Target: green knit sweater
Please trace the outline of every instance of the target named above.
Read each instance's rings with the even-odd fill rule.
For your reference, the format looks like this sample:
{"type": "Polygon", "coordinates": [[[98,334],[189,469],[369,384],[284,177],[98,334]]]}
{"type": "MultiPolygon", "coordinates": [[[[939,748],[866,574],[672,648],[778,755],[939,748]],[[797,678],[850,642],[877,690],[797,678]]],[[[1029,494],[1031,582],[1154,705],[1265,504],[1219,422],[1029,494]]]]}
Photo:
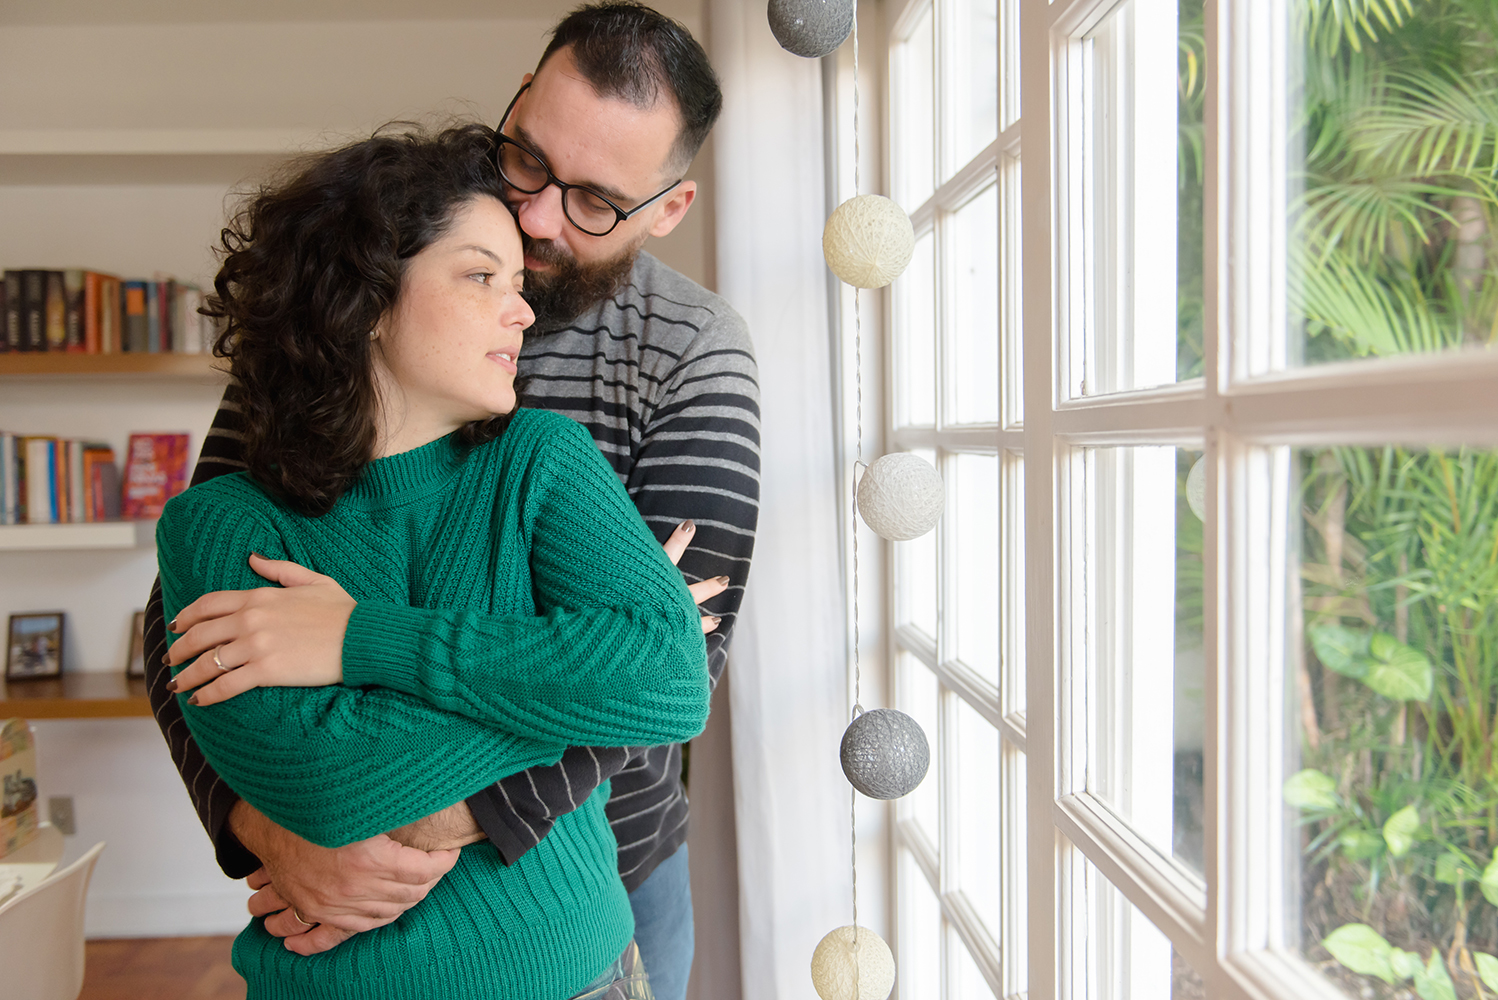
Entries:
{"type": "MultiPolygon", "coordinates": [[[[277,504],[245,474],[220,477],[192,489],[167,504],[156,533],[167,618],[206,592],[270,585],[247,568],[248,553],[294,561],[334,578],[357,600],[343,645],[344,684],[318,688],[261,688],[209,708],[182,704],[189,727],[213,767],[240,796],[286,829],[327,847],[350,843],[429,815],[520,769],[556,762],[566,745],[646,745],[688,739],[702,730],[710,697],[704,641],[691,595],[584,429],[566,417],[522,409],[499,439],[471,449],[448,438],[373,463],[327,515],[308,519],[277,504]]],[[[296,957],[254,920],[235,942],[234,962],[254,998],[404,998],[562,1000],[581,990],[618,956],[634,933],[630,908],[616,869],[616,846],[604,815],[606,784],[513,866],[505,867],[490,843],[472,845],[426,899],[389,926],[358,935],[323,956],[296,957]]]]}

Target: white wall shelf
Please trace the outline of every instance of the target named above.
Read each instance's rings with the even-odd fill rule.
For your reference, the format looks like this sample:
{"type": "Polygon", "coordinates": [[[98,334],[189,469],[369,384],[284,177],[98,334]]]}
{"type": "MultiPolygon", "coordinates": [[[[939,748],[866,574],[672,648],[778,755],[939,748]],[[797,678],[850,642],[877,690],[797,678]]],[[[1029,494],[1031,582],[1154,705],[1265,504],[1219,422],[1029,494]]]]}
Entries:
{"type": "Polygon", "coordinates": [[[70,550],[136,549],[154,546],[156,520],[55,524],[29,524],[0,526],[0,551],[47,551],[70,550]]]}

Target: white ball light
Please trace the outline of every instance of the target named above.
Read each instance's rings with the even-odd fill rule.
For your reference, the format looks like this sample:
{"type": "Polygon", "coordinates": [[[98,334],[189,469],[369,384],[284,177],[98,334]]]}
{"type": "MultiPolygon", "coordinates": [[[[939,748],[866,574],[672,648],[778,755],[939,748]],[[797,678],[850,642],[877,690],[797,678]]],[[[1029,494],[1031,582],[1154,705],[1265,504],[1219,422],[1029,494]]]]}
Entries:
{"type": "Polygon", "coordinates": [[[880,536],[893,541],[904,541],[922,536],[933,528],[942,514],[944,503],[944,484],[936,470],[921,458],[911,453],[891,453],[876,459],[864,472],[857,489],[857,503],[859,514],[870,529],[880,536]]]}
{"type": "Polygon", "coordinates": [[[895,964],[890,948],[877,934],[865,927],[857,927],[855,948],[855,927],[850,925],[836,929],[825,936],[815,949],[811,963],[811,974],[814,988],[821,1000],[887,1000],[893,988],[895,977],[895,964]]]}
{"type": "Polygon", "coordinates": [[[1188,474],[1185,491],[1188,505],[1199,520],[1205,520],[1206,508],[1206,501],[1205,497],[1206,481],[1205,454],[1193,464],[1188,474]]]}
{"type": "Polygon", "coordinates": [[[886,286],[901,274],[911,259],[915,242],[912,224],[903,209],[891,199],[876,195],[862,195],[847,200],[836,209],[826,223],[823,238],[824,257],[832,271],[842,280],[855,287],[872,289],[886,286]]]}

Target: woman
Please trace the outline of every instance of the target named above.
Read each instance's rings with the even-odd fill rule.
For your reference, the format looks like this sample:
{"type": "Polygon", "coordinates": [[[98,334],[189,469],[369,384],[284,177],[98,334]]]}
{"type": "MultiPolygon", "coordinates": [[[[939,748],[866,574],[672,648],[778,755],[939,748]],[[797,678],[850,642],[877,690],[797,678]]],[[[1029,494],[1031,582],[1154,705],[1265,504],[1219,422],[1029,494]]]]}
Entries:
{"type": "MultiPolygon", "coordinates": [[[[583,428],[563,417],[515,408],[514,362],[532,315],[521,296],[522,248],[492,165],[492,132],[470,125],[436,134],[386,134],[315,158],[289,183],[260,193],[225,232],[214,308],[228,323],[219,345],[242,388],[248,470],[197,486],[169,503],[157,528],[161,579],[168,618],[207,592],[264,586],[249,557],[291,560],[336,579],[347,593],[347,623],[338,649],[310,652],[294,687],[259,687],[212,705],[189,699],[183,713],[206,757],[240,796],[283,827],[324,846],[338,846],[413,822],[523,768],[556,761],[566,745],[638,745],[690,739],[706,721],[708,686],[702,627],[691,596],[583,428]]],[[[471,845],[425,900],[394,923],[359,935],[322,956],[295,956],[254,922],[235,942],[234,963],[254,997],[568,998],[606,985],[628,951],[633,925],[604,811],[607,784],[510,868],[487,843],[471,845]]]]}

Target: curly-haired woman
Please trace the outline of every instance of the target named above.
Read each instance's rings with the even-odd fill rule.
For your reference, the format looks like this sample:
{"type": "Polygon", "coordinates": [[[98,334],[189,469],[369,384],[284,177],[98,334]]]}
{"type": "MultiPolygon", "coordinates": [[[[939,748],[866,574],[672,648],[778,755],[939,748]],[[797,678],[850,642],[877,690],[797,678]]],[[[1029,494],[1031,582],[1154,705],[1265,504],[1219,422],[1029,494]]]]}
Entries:
{"type": "MultiPolygon", "coordinates": [[[[276,681],[235,687],[207,653],[175,678],[179,693],[217,677],[186,701],[185,719],[211,764],[239,795],[277,823],[320,845],[337,846],[412,823],[526,767],[555,761],[567,745],[645,745],[690,739],[705,723],[709,690],[702,627],[693,599],[584,429],[563,417],[516,407],[514,362],[532,315],[521,295],[522,247],[492,164],[492,131],[467,125],[428,135],[410,128],[313,157],[288,182],[262,190],[225,231],[213,310],[227,322],[218,347],[242,387],[247,470],[194,487],[168,504],[157,529],[161,580],[168,617],[210,592],[267,586],[268,560],[290,560],[337,580],[329,603],[346,621],[340,643],[314,645],[276,681]]],[[[603,987],[629,962],[632,919],[604,812],[607,784],[509,868],[488,842],[472,844],[425,900],[392,924],[358,935],[328,953],[300,957],[253,921],[235,942],[234,963],[255,998],[566,998],[603,987]]]]}

